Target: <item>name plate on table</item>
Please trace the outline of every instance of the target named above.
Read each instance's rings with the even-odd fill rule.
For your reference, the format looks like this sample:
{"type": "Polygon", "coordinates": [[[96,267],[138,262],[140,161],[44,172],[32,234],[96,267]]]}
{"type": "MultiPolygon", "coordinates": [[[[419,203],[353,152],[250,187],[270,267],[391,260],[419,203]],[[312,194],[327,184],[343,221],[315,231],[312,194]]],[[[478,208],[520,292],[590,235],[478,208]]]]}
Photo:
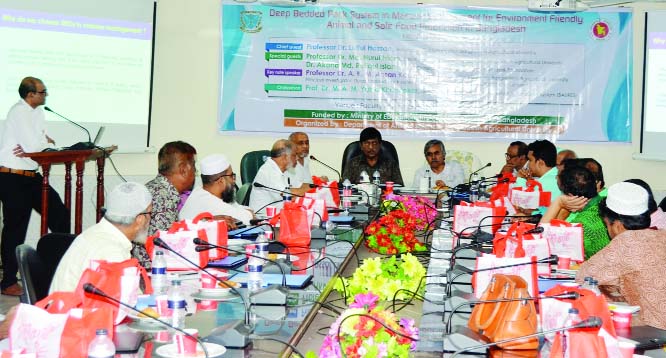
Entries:
{"type": "MultiPolygon", "coordinates": [[[[301,289],[309,285],[313,278],[313,275],[296,275],[286,274],[287,287],[297,289],[301,289]]],[[[269,285],[281,285],[283,276],[280,274],[264,274],[263,277],[264,284],[269,285]]],[[[240,283],[244,287],[246,287],[247,281],[247,273],[239,273],[230,277],[230,280],[240,283]]]]}

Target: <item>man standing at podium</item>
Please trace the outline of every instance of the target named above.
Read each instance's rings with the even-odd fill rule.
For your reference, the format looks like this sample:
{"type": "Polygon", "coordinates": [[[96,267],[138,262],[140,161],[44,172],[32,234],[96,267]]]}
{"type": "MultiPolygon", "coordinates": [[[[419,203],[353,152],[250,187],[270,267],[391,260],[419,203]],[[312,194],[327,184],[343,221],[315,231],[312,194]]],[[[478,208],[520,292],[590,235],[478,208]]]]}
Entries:
{"type": "MultiPolygon", "coordinates": [[[[42,176],[37,172],[38,164],[29,158],[25,157],[25,153],[38,152],[54,146],[54,142],[45,132],[45,115],[42,107],[48,94],[45,86],[41,80],[33,77],[26,77],[21,81],[18,91],[21,98],[8,112],[0,142],[0,200],[2,204],[3,224],[0,248],[0,255],[3,267],[3,276],[0,282],[0,292],[5,295],[20,296],[23,291],[16,278],[18,268],[15,252],[16,247],[24,242],[32,209],[41,214],[42,176]]],[[[48,196],[48,227],[53,232],[70,233],[70,216],[57,192],[50,186],[48,196]]]]}

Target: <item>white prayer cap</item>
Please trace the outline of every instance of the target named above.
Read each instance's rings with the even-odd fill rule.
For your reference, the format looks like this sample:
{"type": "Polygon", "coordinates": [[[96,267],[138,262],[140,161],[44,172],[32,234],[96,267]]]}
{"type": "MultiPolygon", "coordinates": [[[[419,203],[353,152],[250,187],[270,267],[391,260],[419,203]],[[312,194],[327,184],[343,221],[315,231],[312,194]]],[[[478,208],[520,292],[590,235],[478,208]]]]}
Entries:
{"type": "Polygon", "coordinates": [[[116,217],[133,217],[145,211],[152,201],[152,195],[144,185],[136,182],[124,182],[115,187],[106,198],[106,210],[105,215],[108,215],[116,217]]]}
{"type": "Polygon", "coordinates": [[[221,154],[212,154],[202,159],[200,163],[201,173],[204,175],[213,175],[221,173],[225,171],[231,165],[225,156],[221,154]]]}
{"type": "Polygon", "coordinates": [[[632,216],[641,215],[648,211],[648,194],[646,190],[640,186],[629,182],[620,182],[615,184],[614,184],[608,188],[608,195],[606,200],[606,204],[609,209],[620,215],[632,216]]]}

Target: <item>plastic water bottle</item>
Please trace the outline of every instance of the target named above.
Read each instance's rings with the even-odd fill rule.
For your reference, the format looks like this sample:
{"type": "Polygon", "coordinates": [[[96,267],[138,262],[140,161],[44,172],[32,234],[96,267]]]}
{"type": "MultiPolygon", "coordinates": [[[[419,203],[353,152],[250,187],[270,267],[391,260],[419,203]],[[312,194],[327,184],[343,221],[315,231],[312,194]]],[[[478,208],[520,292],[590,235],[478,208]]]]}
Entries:
{"type": "Polygon", "coordinates": [[[344,179],[346,180],[342,183],[343,187],[343,198],[342,200],[343,208],[347,209],[352,206],[351,205],[351,200],[352,190],[351,183],[348,179],[344,179]]]}
{"type": "Polygon", "coordinates": [[[479,182],[478,199],[480,201],[487,201],[488,198],[486,189],[486,185],[484,181],[483,182],[484,178],[482,178],[480,184],[479,182]]]}
{"type": "Polygon", "coordinates": [[[151,267],[151,282],[155,295],[162,295],[166,293],[168,289],[168,285],[166,268],[166,261],[164,255],[162,251],[156,251],[151,267]]]}
{"type": "Polygon", "coordinates": [[[591,285],[591,280],[592,282],[593,278],[589,276],[588,276],[584,278],[584,281],[582,285],[581,284],[581,288],[586,289],[590,289],[591,285]]]}
{"type": "MultiPolygon", "coordinates": [[[[248,270],[247,283],[247,288],[249,293],[255,292],[261,289],[263,285],[263,260],[256,257],[251,256],[248,261],[247,270],[248,270]]],[[[258,256],[258,250],[254,250],[253,254],[258,256]]]]}
{"type": "Polygon", "coordinates": [[[601,296],[601,292],[598,286],[598,280],[592,279],[590,281],[589,289],[594,292],[597,296],[601,296]]]}
{"type": "Polygon", "coordinates": [[[269,251],[268,249],[269,243],[264,232],[260,232],[262,233],[259,233],[255,242],[255,246],[258,252],[258,256],[260,256],[265,260],[261,262],[263,266],[267,262],[265,261],[268,257],[269,251]]]}
{"type": "Polygon", "coordinates": [[[290,201],[292,200],[291,189],[288,185],[284,190],[284,193],[282,193],[283,199],[283,201],[290,201]]]}
{"type": "Polygon", "coordinates": [[[88,347],[88,358],[113,358],[116,352],[116,348],[113,342],[109,337],[106,329],[96,329],[96,336],[90,343],[88,347]]]}
{"type": "MultiPolygon", "coordinates": [[[[565,320],[564,327],[570,327],[579,323],[582,321],[579,315],[578,309],[574,308],[569,308],[567,319],[565,320]]],[[[569,351],[570,343],[570,338],[568,330],[562,331],[563,337],[562,341],[563,345],[563,352],[564,358],[570,358],[570,349],[569,351]]]]}
{"type": "Polygon", "coordinates": [[[185,328],[186,303],[185,297],[181,291],[181,284],[180,280],[173,280],[172,283],[171,290],[168,296],[167,300],[167,304],[168,308],[172,310],[172,326],[183,329],[185,328]]]}

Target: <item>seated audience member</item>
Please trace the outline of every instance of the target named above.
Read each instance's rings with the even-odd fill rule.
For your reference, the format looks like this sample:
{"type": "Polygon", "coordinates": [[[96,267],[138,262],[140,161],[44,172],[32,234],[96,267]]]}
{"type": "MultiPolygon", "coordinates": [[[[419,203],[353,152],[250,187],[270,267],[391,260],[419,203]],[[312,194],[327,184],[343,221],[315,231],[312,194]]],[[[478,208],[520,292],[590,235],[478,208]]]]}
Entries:
{"type": "Polygon", "coordinates": [[[247,225],[254,216],[250,208],[242,206],[235,202],[235,185],[236,175],[226,157],[220,154],[213,154],[202,159],[200,164],[201,170],[201,178],[203,186],[198,188],[194,189],[185,203],[179,214],[179,219],[192,219],[202,212],[208,212],[215,216],[222,216],[234,218],[233,222],[240,221],[247,225]]]}
{"type": "Polygon", "coordinates": [[[664,211],[666,212],[666,196],[665,199],[664,197],[660,203],[659,202],[659,207],[664,211]]]}
{"type": "Polygon", "coordinates": [[[556,161],[556,165],[559,171],[563,169],[563,162],[566,160],[573,159],[577,159],[577,156],[575,152],[571,150],[567,149],[562,149],[564,150],[560,150],[557,154],[556,161]]]}
{"type": "Polygon", "coordinates": [[[567,165],[559,172],[559,181],[562,195],[557,198],[553,201],[541,220],[542,223],[548,223],[553,219],[557,218],[562,209],[567,207],[569,202],[574,201],[582,200],[585,204],[580,211],[572,212],[564,211],[568,215],[559,218],[572,223],[580,223],[583,227],[585,259],[589,258],[608,244],[610,240],[604,223],[599,214],[599,204],[602,199],[597,192],[595,179],[592,173],[584,167],[577,165],[567,165]]]}
{"type": "Polygon", "coordinates": [[[528,153],[527,144],[521,141],[515,141],[510,144],[506,151],[505,156],[506,164],[502,168],[500,173],[504,173],[508,172],[513,174],[516,177],[522,176],[524,178],[528,172],[528,160],[527,155],[528,153]]]}
{"type": "Polygon", "coordinates": [[[103,260],[111,262],[121,262],[131,258],[130,251],[132,247],[131,242],[140,239],[144,241],[148,235],[148,229],[151,215],[154,209],[151,194],[144,185],[133,182],[125,182],[115,187],[107,197],[104,217],[96,224],[88,228],[75,238],[58,265],[50,287],[50,292],[63,291],[74,291],[84,270],[90,267],[91,260],[103,260]]]}
{"type": "MultiPolygon", "coordinates": [[[[558,198],[561,194],[557,181],[557,177],[558,171],[556,165],[556,149],[553,143],[547,140],[538,140],[528,145],[528,163],[530,175],[536,178],[541,185],[544,192],[551,192],[551,202],[558,198]]],[[[518,208],[521,213],[530,214],[535,210],[542,214],[546,212],[547,207],[543,206],[538,208],[518,208]]],[[[524,178],[519,178],[516,182],[516,186],[525,186],[526,182],[524,178]]]]}
{"type": "Polygon", "coordinates": [[[297,195],[304,195],[309,189],[309,184],[303,184],[299,187],[291,187],[286,172],[288,168],[292,167],[296,159],[292,144],[289,140],[281,139],[274,143],[270,152],[270,156],[260,168],[255,177],[253,184],[260,184],[269,188],[253,187],[251,191],[249,204],[254,213],[262,210],[269,205],[282,206],[281,198],[283,194],[279,191],[288,191],[292,194],[297,195]]]}
{"type": "Polygon", "coordinates": [[[412,186],[418,189],[421,178],[425,177],[426,170],[430,170],[431,183],[431,187],[436,187],[440,189],[447,187],[455,187],[465,181],[463,168],[457,161],[445,161],[446,155],[445,147],[442,141],[438,140],[430,140],[425,144],[424,153],[427,164],[416,170],[412,186]]]}
{"type": "Polygon", "coordinates": [[[608,187],[608,197],[603,199],[599,206],[601,215],[606,225],[611,241],[608,245],[582,264],[575,279],[581,284],[586,276],[598,280],[601,291],[609,297],[610,301],[625,301],[630,305],[640,306],[639,319],[634,318],[631,324],[638,325],[643,324],[666,330],[666,281],[660,279],[666,270],[666,231],[649,229],[650,221],[647,192],[636,184],[621,182],[608,187]]]}
{"type": "Polygon", "coordinates": [[[650,186],[644,181],[640,179],[630,179],[625,181],[631,183],[638,185],[645,189],[648,194],[648,209],[650,213],[650,217],[651,221],[650,226],[651,227],[659,229],[666,229],[666,213],[662,209],[658,207],[656,202],[652,191],[650,186]]]}
{"type": "Polygon", "coordinates": [[[607,193],[607,189],[605,185],[603,170],[602,165],[596,160],[592,158],[582,158],[578,160],[578,165],[584,166],[586,168],[594,175],[596,183],[597,191],[601,197],[606,197],[607,193]]]}
{"type": "Polygon", "coordinates": [[[379,171],[381,183],[391,181],[397,184],[404,185],[400,170],[397,163],[381,152],[381,145],[382,139],[381,134],[375,127],[368,127],[361,131],[359,140],[362,153],[348,161],[342,172],[342,180],[348,179],[353,183],[359,183],[360,175],[364,171],[368,174],[371,180],[375,171],[379,171]]]}
{"type": "MultiPolygon", "coordinates": [[[[178,220],[178,210],[181,199],[181,194],[187,191],[191,191],[194,184],[196,170],[195,163],[196,149],[189,144],[181,141],[175,141],[164,144],[158,154],[158,175],[146,184],[153,197],[153,205],[155,214],[150,217],[149,235],[153,235],[159,230],[168,230],[173,222],[178,220]]],[[[138,259],[141,265],[150,270],[151,261],[145,249],[144,240],[137,240],[133,243],[132,256],[138,259]]]]}
{"type": "MultiPolygon", "coordinates": [[[[286,173],[290,179],[290,184],[294,187],[300,187],[303,183],[310,184],[313,182],[309,164],[310,164],[309,151],[309,138],[307,134],[303,132],[295,132],[290,134],[288,139],[292,142],[292,146],[296,159],[293,166],[289,168],[286,173]]],[[[328,181],[328,177],[322,177],[323,180],[328,181]]]]}

